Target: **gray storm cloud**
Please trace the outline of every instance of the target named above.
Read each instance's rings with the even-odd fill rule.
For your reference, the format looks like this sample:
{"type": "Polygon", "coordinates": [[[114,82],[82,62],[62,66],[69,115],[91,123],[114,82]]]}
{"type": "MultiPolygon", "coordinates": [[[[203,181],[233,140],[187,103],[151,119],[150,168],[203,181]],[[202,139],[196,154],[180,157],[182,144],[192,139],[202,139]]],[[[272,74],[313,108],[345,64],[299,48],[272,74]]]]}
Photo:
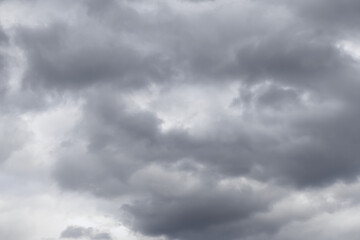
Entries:
{"type": "MultiPolygon", "coordinates": [[[[26,7],[43,6],[46,11],[59,13],[44,24],[19,24],[5,31],[0,28],[0,44],[2,48],[16,48],[22,51],[25,64],[21,67],[23,72],[19,86],[14,90],[6,73],[11,71],[6,63],[8,56],[0,51],[0,83],[1,101],[8,109],[0,120],[20,114],[39,114],[53,109],[56,104],[68,101],[80,102],[78,109],[81,114],[66,142],[59,142],[52,152],[54,159],[49,171],[50,178],[61,191],[72,192],[109,202],[112,217],[133,231],[147,237],[160,237],[183,240],[222,239],[226,240],[299,239],[299,228],[311,229],[307,224],[321,215],[332,211],[336,203],[310,209],[305,215],[282,207],[288,196],[300,191],[308,193],[326,191],[337,184],[355,184],[360,173],[359,150],[360,133],[359,120],[359,60],[340,46],[342,42],[356,42],[359,35],[358,2],[353,0],[339,1],[176,1],[113,1],[85,0],[75,2],[43,1],[39,0],[26,7]],[[191,90],[201,93],[190,99],[191,90]],[[214,88],[221,97],[209,91],[214,88]],[[163,127],[175,122],[175,126],[163,127]],[[67,17],[61,17],[62,10],[67,17]]],[[[112,239],[110,234],[89,228],[69,226],[60,234],[60,238],[112,239]]],[[[6,141],[0,140],[0,157],[5,160],[24,141],[18,126],[12,134],[1,130],[0,137],[14,135],[6,141]]],[[[334,239],[308,230],[304,236],[322,239],[334,239]]],[[[307,205],[299,200],[298,206],[307,205]]],[[[0,4],[12,4],[10,0],[0,4]]]]}

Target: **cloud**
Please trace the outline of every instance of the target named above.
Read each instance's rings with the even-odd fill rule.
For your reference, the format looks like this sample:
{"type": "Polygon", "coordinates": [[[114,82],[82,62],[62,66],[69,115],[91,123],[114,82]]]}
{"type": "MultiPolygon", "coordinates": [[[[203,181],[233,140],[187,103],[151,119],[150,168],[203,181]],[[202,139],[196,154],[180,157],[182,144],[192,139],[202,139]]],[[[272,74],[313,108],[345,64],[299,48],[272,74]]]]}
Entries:
{"type": "Polygon", "coordinates": [[[61,239],[65,238],[66,239],[75,239],[84,238],[84,237],[91,240],[110,240],[112,239],[110,235],[108,233],[104,232],[99,232],[95,230],[92,228],[86,228],[78,226],[68,226],[61,234],[61,239]]]}
{"type": "Polygon", "coordinates": [[[3,44],[8,42],[8,37],[4,31],[2,27],[0,29],[0,43],[3,44]]]}
{"type": "MultiPolygon", "coordinates": [[[[104,2],[97,0],[72,2],[38,1],[29,4],[19,1],[7,1],[4,29],[0,28],[0,102],[3,106],[0,110],[0,174],[28,180],[38,189],[56,189],[64,194],[59,201],[70,201],[76,195],[95,202],[105,227],[120,223],[134,233],[134,238],[156,238],[188,240],[207,239],[243,240],[281,239],[297,239],[300,231],[307,238],[327,239],[326,229],[333,229],[332,224],[341,222],[335,216],[348,216],[350,209],[357,209],[357,196],[351,193],[358,181],[360,166],[358,159],[360,130],[358,123],[359,61],[350,53],[356,49],[345,50],[340,46],[345,40],[355,46],[358,33],[357,1],[229,1],[134,1],[116,0],[104,2]],[[73,104],[74,111],[58,111],[68,117],[45,118],[53,110],[73,104]],[[28,161],[38,166],[25,171],[23,166],[28,161]],[[339,197],[339,185],[343,184],[346,197],[339,197]],[[32,154],[21,153],[23,143],[32,154]],[[39,118],[46,119],[36,125],[34,121],[39,118]]],[[[103,231],[86,216],[65,221],[67,226],[59,238],[78,239],[114,239],[117,231],[103,231]]],[[[357,232],[347,223],[335,236],[342,238],[357,232]]]]}
{"type": "MultiPolygon", "coordinates": [[[[0,93],[3,95],[5,92],[5,88],[6,88],[5,84],[6,78],[5,79],[6,73],[6,69],[7,59],[6,55],[3,51],[0,51],[0,74],[1,72],[0,81],[0,93]]],[[[0,26],[0,47],[2,48],[6,48],[7,45],[9,40],[7,35],[3,29],[1,25],[0,26]]]]}
{"type": "Polygon", "coordinates": [[[352,0],[346,0],[340,4],[336,1],[320,1],[315,3],[310,1],[298,1],[297,3],[293,4],[295,11],[300,13],[304,18],[310,21],[310,24],[314,25],[318,27],[319,31],[330,32],[338,34],[341,33],[341,34],[351,32],[356,33],[358,29],[357,25],[359,20],[357,17],[356,12],[359,7],[359,2],[352,0]],[[334,14],[335,15],[339,16],[336,22],[333,18],[334,14]]]}
{"type": "Polygon", "coordinates": [[[70,226],[68,228],[64,230],[61,234],[61,238],[79,238],[81,237],[90,235],[90,234],[92,230],[91,228],[86,229],[86,228],[70,226]]]}
{"type": "MultiPolygon", "coordinates": [[[[205,236],[211,239],[215,239],[222,237],[226,239],[234,237],[233,228],[230,232],[227,228],[232,225],[240,229],[252,216],[258,212],[266,211],[272,199],[266,199],[266,192],[262,193],[254,192],[250,188],[242,191],[237,191],[234,189],[222,189],[204,186],[196,191],[189,194],[170,196],[155,195],[147,199],[137,201],[130,205],[124,205],[123,210],[133,221],[129,223],[132,228],[145,234],[154,236],[161,235],[165,235],[170,238],[189,239],[197,239],[205,236]]],[[[238,232],[238,237],[248,234],[244,231],[243,233],[238,232]]],[[[266,232],[265,228],[259,232],[266,232]]]]}
{"type": "Polygon", "coordinates": [[[160,69],[156,66],[161,65],[163,61],[160,56],[143,54],[125,43],[121,43],[121,38],[115,38],[110,42],[96,35],[102,35],[102,31],[95,35],[95,29],[81,33],[81,28],[77,29],[78,34],[74,35],[72,30],[65,25],[55,25],[43,30],[36,29],[32,30],[23,29],[21,35],[21,39],[28,54],[30,65],[26,74],[26,85],[33,87],[39,86],[38,82],[45,87],[51,88],[68,89],[80,89],[99,82],[105,83],[110,81],[119,86],[119,87],[132,88],[137,86],[146,85],[148,79],[161,78],[162,71],[167,71],[165,63],[165,69],[160,69]],[[81,41],[85,38],[92,39],[88,46],[81,41]]]}

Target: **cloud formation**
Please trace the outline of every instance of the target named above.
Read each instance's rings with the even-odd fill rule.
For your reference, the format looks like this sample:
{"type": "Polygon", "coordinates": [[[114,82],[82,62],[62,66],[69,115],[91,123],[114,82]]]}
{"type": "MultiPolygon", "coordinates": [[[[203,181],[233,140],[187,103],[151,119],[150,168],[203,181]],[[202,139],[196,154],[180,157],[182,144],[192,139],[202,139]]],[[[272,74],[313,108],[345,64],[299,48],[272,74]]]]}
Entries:
{"type": "MultiPolygon", "coordinates": [[[[356,219],[350,212],[359,210],[358,198],[352,189],[358,189],[360,168],[359,152],[360,129],[358,125],[359,79],[358,3],[353,0],[339,1],[195,1],[91,0],[71,1],[31,1],[2,1],[1,5],[7,10],[0,31],[0,102],[3,106],[0,110],[0,178],[8,179],[17,187],[25,180],[30,183],[26,188],[34,199],[49,199],[48,206],[58,201],[64,204],[62,210],[69,208],[76,209],[70,202],[75,199],[93,206],[95,218],[80,210],[69,219],[63,212],[57,216],[67,219],[64,223],[51,227],[51,238],[72,239],[114,239],[121,236],[116,227],[123,226],[133,239],[157,238],[187,240],[210,239],[240,240],[329,239],[356,239],[356,225],[345,222],[337,231],[332,226],[347,218],[356,219]]],[[[7,193],[9,198],[21,198],[19,193],[7,193]]],[[[40,235],[39,230],[31,239],[40,235]]]]}

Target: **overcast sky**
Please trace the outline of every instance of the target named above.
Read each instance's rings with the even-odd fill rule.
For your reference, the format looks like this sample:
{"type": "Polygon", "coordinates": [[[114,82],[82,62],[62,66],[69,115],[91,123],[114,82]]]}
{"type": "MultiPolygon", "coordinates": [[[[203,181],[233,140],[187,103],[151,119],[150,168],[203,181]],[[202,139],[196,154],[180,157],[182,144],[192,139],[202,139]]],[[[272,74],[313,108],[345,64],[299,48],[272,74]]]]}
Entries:
{"type": "Polygon", "coordinates": [[[360,7],[360,0],[57,0],[0,0],[0,239],[13,240],[307,240],[358,240],[360,235],[360,7]]]}

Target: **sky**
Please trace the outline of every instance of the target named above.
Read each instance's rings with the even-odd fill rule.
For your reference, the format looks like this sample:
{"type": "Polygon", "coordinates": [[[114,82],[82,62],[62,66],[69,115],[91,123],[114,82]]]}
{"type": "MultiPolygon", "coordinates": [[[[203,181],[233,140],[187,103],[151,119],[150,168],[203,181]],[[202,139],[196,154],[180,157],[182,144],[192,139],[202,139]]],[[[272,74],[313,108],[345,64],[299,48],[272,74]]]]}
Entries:
{"type": "Polygon", "coordinates": [[[356,0],[40,0],[0,0],[0,239],[13,240],[283,240],[357,240],[360,233],[360,65],[360,1],[356,0]]]}

